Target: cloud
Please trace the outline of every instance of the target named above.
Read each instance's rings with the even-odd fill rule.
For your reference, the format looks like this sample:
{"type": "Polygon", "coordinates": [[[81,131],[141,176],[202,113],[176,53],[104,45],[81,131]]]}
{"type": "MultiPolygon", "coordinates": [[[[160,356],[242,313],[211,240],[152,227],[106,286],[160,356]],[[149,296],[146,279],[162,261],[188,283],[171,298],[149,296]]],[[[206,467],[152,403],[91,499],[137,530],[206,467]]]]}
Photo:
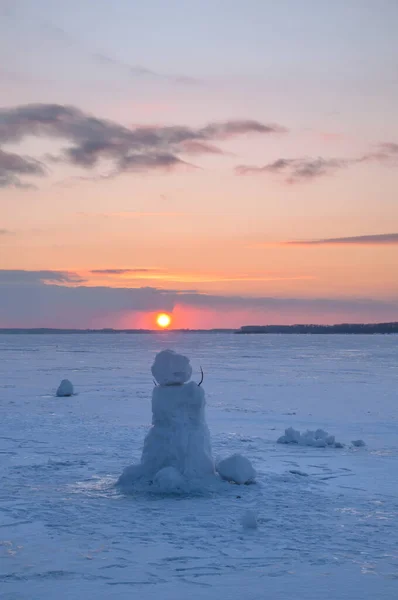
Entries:
{"type": "Polygon", "coordinates": [[[45,35],[53,40],[69,46],[76,46],[88,56],[96,62],[102,65],[105,65],[123,72],[130,77],[139,78],[147,78],[171,83],[187,85],[197,84],[201,81],[193,76],[161,73],[142,65],[132,65],[107,54],[93,50],[84,42],[64,29],[49,22],[39,24],[41,30],[45,35]]]}
{"type": "MultiPolygon", "coordinates": [[[[67,47],[75,47],[80,53],[84,53],[97,63],[111,67],[120,71],[131,77],[138,78],[148,78],[171,83],[186,85],[199,84],[200,80],[194,77],[182,74],[173,74],[161,73],[141,65],[131,65],[112,56],[94,50],[86,42],[63,28],[48,21],[41,21],[37,19],[35,15],[31,20],[31,24],[38,30],[41,36],[44,36],[51,41],[67,47]]],[[[9,18],[18,19],[18,12],[16,9],[16,0],[3,0],[0,3],[0,14],[9,18]]]]}
{"type": "Polygon", "coordinates": [[[386,153],[387,155],[398,154],[398,143],[394,143],[388,142],[387,143],[383,143],[379,145],[381,151],[386,153]]]}
{"type": "Polygon", "coordinates": [[[398,158],[398,144],[392,143],[382,143],[377,146],[375,151],[352,158],[325,158],[321,157],[313,158],[280,158],[263,166],[253,166],[243,165],[235,167],[235,174],[243,176],[257,174],[278,174],[282,175],[287,183],[295,183],[309,181],[325,176],[334,174],[338,171],[357,164],[376,162],[391,166],[396,166],[398,158]]]}
{"type": "Polygon", "coordinates": [[[368,235],[334,238],[329,238],[314,240],[292,241],[284,242],[284,245],[295,245],[293,246],[302,245],[306,246],[313,245],[398,245],[398,233],[391,233],[387,234],[382,234],[368,235]]]}
{"type": "Polygon", "coordinates": [[[344,159],[325,159],[320,157],[313,159],[291,159],[281,158],[273,162],[261,167],[247,166],[240,166],[236,167],[235,172],[239,175],[245,175],[267,173],[272,173],[283,174],[288,183],[293,183],[311,180],[318,177],[331,174],[341,169],[348,167],[351,162],[344,159]]]}
{"type": "MultiPolygon", "coordinates": [[[[251,311],[258,323],[332,322],[339,320],[353,319],[357,321],[392,320],[396,317],[396,301],[386,302],[372,299],[350,298],[289,298],[265,297],[222,296],[172,290],[163,290],[151,287],[131,288],[113,288],[101,286],[63,285],[75,277],[73,274],[50,271],[0,271],[1,292],[0,297],[0,327],[78,327],[85,328],[93,326],[118,327],[122,316],[130,323],[135,314],[146,314],[157,311],[173,311],[176,307],[207,311],[212,311],[216,318],[224,319],[227,313],[240,313],[239,319],[246,319],[244,315],[251,311]],[[22,293],[20,284],[25,284],[22,293]]],[[[236,325],[246,324],[241,322],[236,325]]]]}
{"type": "Polygon", "coordinates": [[[0,149],[0,187],[26,187],[27,184],[25,184],[21,181],[20,176],[45,176],[45,170],[42,164],[32,158],[23,157],[13,153],[6,152],[0,149]]]}
{"type": "Polygon", "coordinates": [[[238,135],[242,135],[252,133],[268,134],[273,133],[285,133],[289,130],[281,126],[274,124],[263,124],[254,120],[231,120],[221,123],[212,123],[208,125],[201,130],[205,137],[211,139],[227,139],[238,135]]]}
{"type": "Polygon", "coordinates": [[[147,273],[158,273],[159,271],[158,269],[138,268],[132,269],[99,269],[91,270],[90,273],[93,274],[116,275],[147,273]]]}
{"type": "Polygon", "coordinates": [[[183,212],[171,211],[155,211],[149,212],[139,211],[125,210],[127,211],[109,212],[96,213],[94,212],[81,212],[75,213],[83,217],[90,218],[94,217],[111,218],[131,219],[152,218],[172,218],[184,216],[187,214],[183,212]]]}
{"type": "Polygon", "coordinates": [[[200,79],[190,76],[161,73],[140,65],[132,65],[105,54],[97,52],[89,52],[89,53],[93,59],[103,65],[105,65],[122,70],[130,77],[146,78],[163,81],[176,84],[189,85],[200,84],[200,79]]]}
{"type": "MultiPolygon", "coordinates": [[[[267,125],[256,121],[242,120],[213,123],[201,128],[193,128],[185,126],[154,126],[129,128],[109,120],[96,118],[74,107],[55,104],[30,104],[9,108],[0,109],[0,144],[21,142],[27,136],[54,138],[65,141],[67,146],[59,156],[46,157],[50,162],[71,164],[86,170],[95,169],[104,159],[112,162],[111,172],[101,177],[113,177],[125,172],[162,169],[167,170],[182,166],[192,166],[181,159],[179,155],[194,150],[195,155],[222,152],[207,142],[221,140],[246,134],[270,134],[285,131],[282,127],[275,125],[267,125]]],[[[33,159],[13,155],[14,171],[9,167],[2,186],[20,184],[18,174],[44,175],[44,166],[33,159]]]]}
{"type": "Polygon", "coordinates": [[[0,236],[3,235],[9,235],[13,234],[13,232],[9,230],[5,229],[0,229],[0,236]]]}
{"type": "MultiPolygon", "coordinates": [[[[32,271],[24,270],[0,270],[0,286],[9,285],[39,284],[54,283],[60,283],[64,284],[73,283],[80,283],[84,281],[79,275],[73,272],[45,270],[32,271]]],[[[4,291],[2,288],[2,294],[4,291]]]]}
{"type": "Polygon", "coordinates": [[[134,155],[124,156],[119,163],[119,168],[121,172],[132,171],[144,171],[158,169],[163,169],[170,170],[177,166],[185,165],[188,166],[193,167],[173,154],[167,153],[154,153],[150,155],[134,155]]]}
{"type": "Polygon", "coordinates": [[[260,281],[262,282],[283,281],[311,280],[315,277],[306,275],[290,276],[283,276],[279,274],[271,272],[260,275],[240,274],[227,275],[215,272],[194,273],[188,272],[170,271],[163,269],[139,268],[135,269],[99,269],[90,271],[91,274],[116,275],[134,275],[134,279],[160,280],[168,283],[172,285],[178,282],[191,283],[235,282],[247,282],[260,281]]]}
{"type": "Polygon", "coordinates": [[[216,154],[221,155],[226,153],[215,145],[195,140],[186,140],[180,144],[181,151],[186,154],[196,155],[205,154],[216,154]]]}

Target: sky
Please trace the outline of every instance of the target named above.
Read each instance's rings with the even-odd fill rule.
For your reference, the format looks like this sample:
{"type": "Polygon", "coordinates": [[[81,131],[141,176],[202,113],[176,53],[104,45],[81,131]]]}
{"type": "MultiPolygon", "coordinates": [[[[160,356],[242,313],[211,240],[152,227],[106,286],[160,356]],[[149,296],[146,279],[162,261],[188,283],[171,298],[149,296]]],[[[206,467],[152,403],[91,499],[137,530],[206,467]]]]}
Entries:
{"type": "Polygon", "coordinates": [[[227,0],[67,0],[0,0],[0,327],[153,327],[157,312],[170,312],[174,328],[238,327],[246,324],[368,322],[398,320],[398,5],[397,0],[227,0]]]}

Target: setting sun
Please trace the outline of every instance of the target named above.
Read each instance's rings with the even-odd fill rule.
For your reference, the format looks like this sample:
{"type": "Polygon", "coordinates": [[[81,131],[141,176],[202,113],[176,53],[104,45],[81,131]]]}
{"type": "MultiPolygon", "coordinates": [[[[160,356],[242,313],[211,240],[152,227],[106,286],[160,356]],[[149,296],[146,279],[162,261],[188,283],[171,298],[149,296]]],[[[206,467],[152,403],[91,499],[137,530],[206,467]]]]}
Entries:
{"type": "Polygon", "coordinates": [[[157,325],[161,328],[165,329],[165,328],[169,327],[170,323],[171,323],[171,319],[170,315],[163,313],[161,314],[159,314],[156,319],[157,325]]]}

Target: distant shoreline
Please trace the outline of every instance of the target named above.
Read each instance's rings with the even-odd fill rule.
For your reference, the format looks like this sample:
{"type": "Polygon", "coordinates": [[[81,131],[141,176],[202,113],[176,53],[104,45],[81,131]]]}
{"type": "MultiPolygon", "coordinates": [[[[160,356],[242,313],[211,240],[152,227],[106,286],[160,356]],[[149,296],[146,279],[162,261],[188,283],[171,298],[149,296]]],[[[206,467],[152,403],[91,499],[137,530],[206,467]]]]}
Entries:
{"type": "Polygon", "coordinates": [[[220,333],[241,334],[245,335],[250,334],[294,334],[298,335],[313,334],[384,334],[398,334],[398,322],[390,322],[392,323],[350,324],[318,325],[308,324],[286,325],[270,325],[260,326],[256,325],[244,326],[238,329],[179,329],[161,330],[139,329],[114,329],[110,328],[98,329],[71,329],[49,328],[0,328],[0,334],[16,335],[25,334],[34,334],[38,335],[53,334],[131,334],[136,335],[147,334],[188,333],[207,334],[211,333],[215,334],[220,333]]]}
{"type": "Polygon", "coordinates": [[[345,324],[323,325],[304,324],[290,325],[286,326],[280,325],[256,326],[243,326],[235,333],[242,334],[321,334],[325,335],[332,334],[369,334],[398,334],[398,322],[390,323],[358,324],[345,324]]]}
{"type": "Polygon", "coordinates": [[[196,329],[166,329],[162,330],[132,329],[70,329],[36,328],[0,328],[0,334],[34,334],[38,335],[49,334],[129,334],[161,334],[163,335],[169,333],[236,333],[236,329],[207,329],[202,330],[196,329]]]}

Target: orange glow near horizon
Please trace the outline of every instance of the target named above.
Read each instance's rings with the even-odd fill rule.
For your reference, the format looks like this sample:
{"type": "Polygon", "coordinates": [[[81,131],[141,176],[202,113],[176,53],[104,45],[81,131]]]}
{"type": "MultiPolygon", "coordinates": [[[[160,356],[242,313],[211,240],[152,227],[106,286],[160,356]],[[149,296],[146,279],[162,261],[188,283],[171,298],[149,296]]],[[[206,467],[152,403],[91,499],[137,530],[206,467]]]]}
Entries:
{"type": "Polygon", "coordinates": [[[157,325],[162,329],[166,329],[170,326],[171,322],[171,318],[170,314],[162,313],[157,315],[156,320],[157,325]]]}

